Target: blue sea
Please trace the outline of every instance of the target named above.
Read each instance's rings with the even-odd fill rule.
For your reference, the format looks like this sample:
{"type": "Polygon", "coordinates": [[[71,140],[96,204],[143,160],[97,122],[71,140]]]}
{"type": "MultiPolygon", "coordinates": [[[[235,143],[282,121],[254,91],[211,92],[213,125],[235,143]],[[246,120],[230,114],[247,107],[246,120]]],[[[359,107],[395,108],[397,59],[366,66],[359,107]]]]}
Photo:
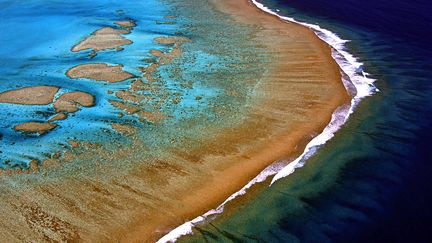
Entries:
{"type": "Polygon", "coordinates": [[[1,118],[0,123],[0,168],[26,168],[29,161],[33,159],[44,160],[52,154],[69,146],[67,141],[74,140],[101,142],[116,139],[116,135],[110,128],[110,123],[118,122],[117,110],[107,101],[116,97],[106,91],[122,89],[129,86],[131,81],[108,85],[103,82],[96,82],[88,80],[75,80],[68,78],[65,74],[67,70],[76,65],[94,62],[102,62],[124,65],[126,70],[139,76],[138,67],[149,65],[144,59],[152,56],[148,53],[152,49],[160,49],[167,48],[154,42],[153,38],[163,35],[172,35],[175,31],[175,25],[157,25],[156,21],[163,21],[164,15],[168,15],[169,7],[156,1],[130,1],[121,4],[117,1],[103,1],[97,2],[75,1],[69,9],[66,1],[22,1],[6,0],[0,2],[0,27],[2,31],[0,38],[0,71],[1,75],[0,92],[29,86],[44,85],[57,86],[61,88],[60,92],[83,91],[91,94],[96,97],[96,105],[69,115],[68,119],[57,122],[58,128],[42,136],[25,134],[14,131],[13,127],[21,123],[32,121],[44,122],[56,113],[51,105],[27,105],[1,104],[0,114],[1,118]],[[122,52],[108,51],[92,59],[88,58],[89,51],[78,53],[71,52],[71,48],[94,31],[104,26],[114,26],[114,22],[125,20],[125,18],[137,19],[138,26],[126,37],[139,44],[127,46],[122,52]],[[145,9],[152,9],[152,14],[143,14],[145,9]]]}
{"type": "Polygon", "coordinates": [[[184,241],[205,242],[432,242],[432,147],[430,143],[432,136],[432,6],[429,1],[348,0],[344,1],[326,0],[260,0],[259,2],[279,15],[293,18],[297,21],[314,24],[331,31],[343,39],[350,40],[345,46],[363,65],[370,78],[376,79],[375,86],[381,91],[362,100],[349,120],[335,136],[313,156],[306,161],[304,166],[271,186],[254,191],[233,210],[228,210],[210,223],[196,227],[194,236],[182,238],[184,241]]]}
{"type": "MultiPolygon", "coordinates": [[[[432,242],[432,147],[429,143],[432,139],[432,5],[429,1],[349,0],[259,0],[275,13],[306,23],[314,24],[331,31],[349,42],[344,45],[363,65],[357,72],[367,72],[379,91],[362,99],[346,124],[316,153],[291,175],[282,178],[269,187],[261,187],[246,195],[246,200],[239,199],[241,205],[233,210],[227,210],[208,224],[200,225],[194,229],[194,234],[179,241],[211,242],[432,242]]],[[[44,121],[56,113],[51,106],[29,106],[0,104],[0,168],[26,168],[29,161],[47,159],[54,152],[70,147],[67,141],[76,140],[106,143],[122,138],[110,128],[110,124],[119,122],[137,125],[153,147],[173,142],[169,136],[179,131],[170,129],[169,123],[158,130],[149,125],[140,123],[133,117],[119,118],[117,109],[108,102],[115,98],[108,90],[122,90],[130,86],[131,80],[115,84],[70,79],[64,74],[68,69],[79,64],[94,62],[104,62],[124,65],[127,71],[139,75],[138,67],[151,65],[149,50],[167,48],[153,41],[154,37],[178,34],[178,25],[161,25],[156,23],[172,12],[168,6],[156,0],[110,1],[74,1],[73,8],[68,8],[67,1],[53,0],[47,1],[35,0],[27,1],[5,0],[0,2],[0,92],[35,85],[52,85],[61,87],[61,92],[82,91],[96,95],[96,105],[79,111],[66,120],[58,122],[59,127],[44,136],[23,134],[13,130],[13,126],[26,121],[44,121]],[[110,51],[100,52],[93,60],[88,57],[89,52],[73,53],[69,49],[95,30],[126,18],[137,19],[137,27],[126,37],[135,43],[120,52],[110,51]]],[[[186,57],[190,62],[185,66],[190,72],[182,78],[197,81],[193,89],[180,88],[170,77],[169,70],[164,70],[165,88],[170,91],[169,97],[179,94],[184,98],[178,106],[166,105],[164,111],[174,114],[172,124],[178,121],[224,125],[215,114],[208,111],[208,99],[217,104],[227,104],[227,114],[238,114],[236,107],[246,95],[234,98],[221,97],[221,91],[226,85],[242,94],[249,92],[241,84],[221,83],[231,76],[246,80],[263,71],[257,68],[240,73],[222,66],[227,63],[242,63],[240,51],[226,59],[217,55],[203,54],[202,49],[218,48],[228,51],[233,43],[239,44],[244,39],[240,28],[229,31],[241,37],[230,36],[230,42],[215,41],[210,48],[207,39],[196,39],[197,47],[188,47],[186,57]],[[224,71],[216,77],[211,77],[201,70],[213,64],[214,72],[224,71]],[[195,96],[203,96],[199,103],[195,96]]],[[[231,25],[225,24],[206,27],[222,32],[231,25]]],[[[197,126],[187,131],[194,134],[203,129],[197,126]]],[[[178,19],[177,24],[190,25],[186,20],[178,19]]],[[[251,48],[252,43],[243,43],[246,49],[251,48]]],[[[205,27],[195,30],[205,32],[205,27]]]]}

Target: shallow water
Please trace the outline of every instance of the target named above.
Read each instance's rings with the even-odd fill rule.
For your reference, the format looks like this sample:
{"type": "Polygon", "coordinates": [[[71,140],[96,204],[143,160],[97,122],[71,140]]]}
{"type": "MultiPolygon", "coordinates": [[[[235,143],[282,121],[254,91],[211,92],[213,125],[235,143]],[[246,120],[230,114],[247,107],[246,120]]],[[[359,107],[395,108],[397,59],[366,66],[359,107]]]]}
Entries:
{"type": "MultiPolygon", "coordinates": [[[[2,175],[0,184],[1,238],[18,241],[75,241],[79,239],[90,241],[95,238],[107,241],[114,241],[136,226],[158,222],[170,224],[178,220],[171,211],[160,213],[160,208],[173,206],[172,212],[181,211],[183,190],[213,175],[214,171],[205,168],[213,166],[201,162],[205,156],[222,154],[235,147],[219,143],[217,135],[226,129],[227,133],[242,125],[253,100],[254,89],[265,71],[269,51],[248,38],[254,30],[253,27],[235,24],[223,15],[214,11],[207,1],[129,1],[126,5],[119,1],[98,1],[89,6],[84,0],[71,3],[66,7],[61,1],[32,1],[27,4],[17,1],[8,2],[0,11],[2,19],[1,26],[10,31],[11,35],[0,35],[2,42],[10,42],[11,48],[2,44],[0,57],[2,77],[0,92],[33,85],[55,85],[61,87],[61,92],[78,91],[88,92],[96,97],[95,107],[83,107],[63,121],[56,121],[58,127],[44,135],[25,134],[12,130],[16,124],[29,121],[46,121],[54,112],[53,105],[33,106],[0,104],[1,125],[0,164],[2,175]],[[86,79],[69,79],[64,72],[76,65],[94,62],[122,64],[125,70],[138,76],[145,85],[139,92],[149,98],[136,105],[143,111],[163,114],[163,120],[155,122],[124,111],[113,106],[111,100],[120,101],[115,92],[129,90],[134,79],[116,83],[107,83],[86,79]],[[125,37],[135,42],[120,51],[111,50],[98,52],[94,58],[89,57],[90,51],[71,52],[71,47],[94,31],[127,18],[135,19],[137,26],[125,37]],[[161,59],[151,55],[150,50],[155,49],[169,54],[179,46],[175,44],[160,45],[153,38],[162,36],[180,36],[192,40],[180,46],[182,54],[163,66],[161,59]],[[133,128],[132,134],[123,136],[110,127],[112,123],[126,124],[133,128]],[[160,64],[151,79],[138,69],[154,63],[160,64]],[[29,161],[35,159],[43,166],[20,173],[27,168],[29,161]],[[168,19],[175,24],[159,24],[168,19]],[[71,139],[86,143],[69,143],[71,139]],[[163,18],[167,15],[174,15],[178,18],[163,18]]],[[[148,229],[152,235],[141,236],[147,239],[161,232],[148,229]]],[[[154,229],[160,225],[149,225],[154,229]]]]}
{"type": "Polygon", "coordinates": [[[106,85],[105,83],[88,80],[71,80],[64,73],[70,68],[76,65],[91,62],[113,62],[125,65],[132,73],[137,74],[136,67],[147,64],[142,60],[147,54],[150,49],[160,49],[164,48],[151,40],[156,36],[173,34],[175,27],[167,25],[156,25],[155,21],[163,19],[164,15],[168,13],[168,7],[155,1],[131,1],[121,4],[117,1],[98,1],[90,3],[86,1],[76,1],[69,3],[62,1],[33,1],[24,3],[20,1],[3,1],[0,15],[2,19],[0,23],[3,33],[0,37],[0,70],[2,76],[0,84],[0,91],[35,85],[52,85],[61,87],[61,91],[83,91],[92,94],[96,97],[96,103],[94,107],[84,108],[63,121],[57,122],[58,128],[43,136],[22,134],[13,130],[13,126],[23,122],[32,121],[44,121],[55,113],[51,105],[40,106],[1,104],[0,116],[8,119],[1,119],[0,123],[2,136],[0,166],[10,168],[16,166],[26,168],[25,164],[32,159],[42,160],[51,153],[67,145],[67,141],[72,139],[77,140],[103,141],[114,135],[109,133],[109,123],[118,120],[116,111],[107,101],[113,97],[107,94],[107,90],[116,90],[128,85],[124,83],[106,85]],[[103,26],[112,26],[114,21],[122,20],[126,17],[133,18],[139,17],[138,25],[134,32],[126,37],[139,44],[126,47],[124,51],[120,52],[107,51],[90,60],[87,56],[88,52],[80,53],[74,53],[70,51],[71,47],[94,31],[103,26]],[[152,13],[146,13],[144,19],[142,15],[144,9],[152,9],[152,13]],[[10,161],[6,166],[4,161],[10,161]]]}
{"type": "MultiPolygon", "coordinates": [[[[240,39],[241,35],[214,38],[214,33],[220,33],[222,29],[238,28],[239,30],[226,33],[240,33],[247,30],[218,20],[210,21],[204,26],[198,26],[199,21],[189,18],[168,19],[163,16],[179,14],[178,10],[172,8],[174,2],[147,1],[129,1],[125,3],[118,1],[77,1],[67,4],[62,1],[35,1],[24,4],[20,1],[4,1],[0,10],[1,21],[0,26],[4,31],[0,38],[0,43],[6,43],[0,47],[0,72],[2,76],[0,84],[0,92],[35,85],[51,85],[61,87],[60,92],[79,91],[88,92],[96,97],[95,106],[81,109],[65,120],[55,122],[59,127],[43,135],[25,134],[13,130],[13,126],[30,121],[45,121],[55,113],[52,105],[27,105],[1,104],[0,116],[8,119],[1,119],[0,168],[26,168],[29,161],[35,159],[41,161],[48,158],[57,151],[64,151],[70,148],[68,141],[72,140],[87,141],[111,146],[110,141],[124,139],[110,127],[114,123],[124,123],[139,128],[142,140],[153,150],[163,151],[164,146],[171,145],[173,136],[182,136],[198,139],[199,130],[211,123],[214,128],[233,125],[241,116],[240,107],[247,103],[247,97],[252,92],[253,84],[243,85],[228,79],[243,80],[255,76],[263,70],[246,67],[248,53],[240,52],[243,47],[257,54],[252,43],[240,39]],[[153,40],[157,36],[185,35],[194,40],[194,45],[183,45],[185,54],[169,65],[160,67],[158,73],[160,90],[156,94],[152,94],[152,100],[143,105],[146,110],[160,112],[169,118],[157,126],[141,120],[135,115],[119,117],[121,110],[111,105],[109,100],[119,100],[115,96],[115,90],[127,90],[134,79],[109,84],[87,79],[70,79],[65,74],[68,69],[79,64],[95,63],[123,64],[125,70],[137,76],[142,76],[137,68],[149,66],[154,58],[149,50],[169,51],[173,46],[162,45],[153,40]],[[70,52],[71,48],[94,31],[104,26],[114,26],[113,22],[128,19],[137,20],[137,25],[130,34],[124,35],[134,44],[125,46],[123,51],[108,50],[99,52],[95,58],[88,58],[90,51],[70,52]],[[223,111],[215,111],[214,106],[225,107],[223,111]],[[172,24],[159,24],[166,21],[175,22],[172,24]],[[233,43],[240,43],[237,48],[232,48],[233,43]],[[244,67],[244,69],[234,68],[235,65],[244,67]],[[236,97],[227,94],[236,92],[236,97]],[[218,21],[220,25],[209,25],[218,21]],[[174,103],[174,98],[181,101],[174,103]],[[179,73],[178,70],[188,70],[179,73]],[[151,110],[157,105],[157,110],[151,110]],[[196,124],[192,129],[190,124],[196,124]],[[107,92],[114,91],[113,95],[107,92]]],[[[187,5],[182,13],[188,12],[187,5]]],[[[221,16],[211,16],[217,19],[221,16]]]]}
{"type": "MultiPolygon", "coordinates": [[[[200,14],[189,14],[193,10],[187,3],[176,9],[156,1],[93,1],[91,5],[86,1],[75,1],[67,6],[61,1],[34,1],[24,3],[20,1],[2,1],[0,11],[2,30],[0,52],[0,91],[33,85],[58,85],[65,91],[85,91],[97,96],[95,107],[82,109],[67,120],[58,122],[60,127],[43,136],[30,136],[16,132],[11,128],[16,124],[31,120],[44,120],[54,112],[51,106],[28,106],[0,104],[1,145],[0,168],[26,168],[26,163],[32,159],[42,160],[50,157],[50,153],[70,148],[66,141],[71,139],[95,142],[111,147],[110,140],[121,144],[130,142],[111,129],[110,123],[121,122],[138,127],[143,145],[152,148],[144,153],[136,150],[136,157],[159,155],[168,145],[188,148],[183,139],[173,143],[173,136],[187,138],[191,146],[210,134],[207,124],[217,129],[240,123],[243,116],[241,108],[246,106],[255,82],[234,82],[255,79],[263,72],[264,55],[257,60],[250,55],[260,53],[260,47],[240,37],[251,33],[247,27],[237,27],[225,22],[223,16],[213,16],[208,9],[200,14]],[[161,106],[161,111],[172,116],[157,127],[134,116],[117,117],[120,110],[113,107],[107,100],[116,99],[106,91],[128,88],[131,80],[110,85],[89,80],[71,80],[63,74],[74,65],[92,62],[122,63],[127,71],[140,75],[136,68],[148,65],[149,51],[153,49],[166,50],[171,48],[153,42],[155,36],[184,35],[194,40],[194,45],[185,45],[186,54],[169,66],[162,67],[160,73],[164,92],[158,93],[157,99],[183,97],[179,104],[169,102],[161,106]],[[120,52],[108,51],[99,53],[94,59],[87,58],[88,52],[72,53],[69,48],[94,31],[126,17],[137,20],[138,26],[126,37],[135,42],[120,52]],[[189,18],[177,19],[175,25],[159,25],[155,21],[164,21],[163,16],[183,13],[189,18]],[[179,75],[172,72],[177,68],[189,70],[179,75]],[[226,91],[236,91],[236,97],[226,95],[226,91]],[[216,112],[214,106],[223,106],[225,110],[216,112]],[[214,36],[219,33],[225,33],[220,39],[214,36]],[[194,83],[192,88],[187,85],[191,79],[194,83]],[[196,96],[203,96],[199,102],[196,96]]],[[[316,23],[353,41],[347,46],[366,64],[366,69],[376,80],[381,93],[363,101],[346,126],[318,153],[306,162],[306,166],[268,188],[259,191],[232,212],[230,210],[211,224],[197,228],[195,238],[184,238],[193,241],[279,241],[357,241],[428,241],[431,212],[428,205],[432,203],[429,179],[431,175],[429,144],[431,137],[431,53],[429,39],[419,36],[427,31],[424,23],[431,23],[428,18],[428,5],[418,2],[409,6],[371,2],[367,8],[363,2],[352,1],[341,3],[293,1],[288,2],[264,1],[267,5],[280,10],[282,14],[310,23],[316,23]],[[404,18],[384,17],[397,15],[402,8],[404,18]],[[364,9],[377,9],[379,13],[368,11],[364,15],[364,9]],[[350,13],[341,15],[340,7],[345,10],[350,13]]],[[[87,173],[95,161],[88,157],[72,166],[86,165],[87,173]]],[[[195,1],[191,5],[200,3],[199,9],[206,9],[206,1],[195,1]]],[[[9,183],[24,182],[18,178],[7,178],[9,183]]],[[[47,179],[36,176],[30,178],[45,183],[47,179]]],[[[123,167],[128,157],[117,162],[123,167]]],[[[71,174],[65,169],[63,176],[71,174]]]]}
{"type": "Polygon", "coordinates": [[[261,1],[280,14],[302,21],[319,25],[337,33],[344,39],[352,40],[347,46],[365,65],[365,70],[375,79],[381,92],[363,101],[345,126],[314,156],[307,161],[305,167],[278,181],[273,186],[259,189],[250,194],[245,200],[240,199],[239,204],[210,223],[197,226],[192,237],[183,237],[184,241],[205,241],[314,242],[429,242],[432,237],[430,233],[432,211],[429,206],[432,202],[432,190],[430,180],[432,174],[430,146],[429,142],[432,137],[431,110],[432,78],[432,63],[429,33],[432,8],[424,1],[409,2],[399,1],[270,1],[261,1]]]}

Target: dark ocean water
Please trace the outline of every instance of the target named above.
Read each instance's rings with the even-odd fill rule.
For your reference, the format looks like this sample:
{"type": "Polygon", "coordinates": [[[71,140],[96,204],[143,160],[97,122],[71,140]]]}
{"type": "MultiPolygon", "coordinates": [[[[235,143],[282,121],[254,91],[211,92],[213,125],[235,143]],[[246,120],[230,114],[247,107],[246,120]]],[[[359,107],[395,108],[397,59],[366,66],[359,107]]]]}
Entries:
{"type": "Polygon", "coordinates": [[[430,1],[346,0],[266,0],[261,2],[282,15],[293,17],[297,20],[320,25],[351,41],[348,45],[349,50],[365,64],[365,70],[377,80],[376,85],[382,92],[363,100],[350,120],[336,135],[333,139],[308,161],[304,167],[270,187],[261,190],[243,203],[239,209],[221,216],[209,224],[196,229],[193,237],[187,237],[183,240],[197,241],[280,242],[432,242],[432,138],[432,5],[430,1]]]}

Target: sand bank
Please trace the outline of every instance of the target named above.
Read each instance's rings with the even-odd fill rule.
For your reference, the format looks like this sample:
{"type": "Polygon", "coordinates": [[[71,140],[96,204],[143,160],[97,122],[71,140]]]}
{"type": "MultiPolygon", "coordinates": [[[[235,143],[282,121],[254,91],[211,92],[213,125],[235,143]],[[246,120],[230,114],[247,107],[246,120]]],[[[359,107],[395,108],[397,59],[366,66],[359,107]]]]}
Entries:
{"type": "Polygon", "coordinates": [[[80,65],[73,67],[67,71],[66,75],[71,78],[77,79],[78,78],[84,78],[91,79],[99,81],[104,81],[113,83],[116,82],[120,82],[130,78],[134,77],[134,75],[128,72],[122,70],[123,65],[115,65],[111,66],[107,64],[101,63],[95,63],[91,64],[86,64],[80,65]]]}
{"type": "Polygon", "coordinates": [[[84,92],[76,91],[78,92],[71,92],[63,94],[59,97],[58,98],[54,104],[54,109],[55,107],[56,112],[64,112],[73,113],[77,111],[80,105],[81,106],[86,107],[90,107],[94,105],[95,100],[94,96],[84,92]]]}
{"type": "Polygon", "coordinates": [[[74,52],[78,52],[84,50],[90,49],[96,52],[103,50],[112,49],[125,45],[129,45],[133,42],[121,35],[130,33],[130,29],[135,26],[135,23],[130,21],[120,21],[114,23],[126,29],[117,29],[110,27],[104,27],[94,32],[72,48],[71,50],[74,52]]]}
{"type": "Polygon", "coordinates": [[[48,105],[54,102],[53,106],[58,114],[55,115],[46,122],[26,122],[15,126],[13,130],[29,133],[36,133],[43,134],[54,129],[58,125],[50,123],[53,122],[67,119],[67,115],[59,112],[67,112],[72,113],[78,110],[79,106],[88,107],[94,105],[94,97],[87,93],[78,91],[66,93],[61,95],[55,100],[55,96],[60,89],[59,87],[53,86],[33,86],[7,91],[0,94],[0,103],[5,103],[25,105],[48,105]]]}
{"type": "Polygon", "coordinates": [[[131,28],[136,26],[135,22],[131,21],[118,21],[116,22],[115,23],[115,24],[121,27],[127,28],[131,28]]]}
{"type": "Polygon", "coordinates": [[[33,86],[31,87],[27,87],[14,90],[7,91],[0,93],[0,103],[22,104],[25,105],[46,105],[52,103],[55,95],[58,91],[60,87],[50,86],[33,86]]]}
{"type": "Polygon", "coordinates": [[[54,124],[43,122],[27,122],[15,126],[14,128],[15,130],[24,132],[29,133],[36,133],[43,134],[53,129],[58,126],[55,124],[54,124]]]}

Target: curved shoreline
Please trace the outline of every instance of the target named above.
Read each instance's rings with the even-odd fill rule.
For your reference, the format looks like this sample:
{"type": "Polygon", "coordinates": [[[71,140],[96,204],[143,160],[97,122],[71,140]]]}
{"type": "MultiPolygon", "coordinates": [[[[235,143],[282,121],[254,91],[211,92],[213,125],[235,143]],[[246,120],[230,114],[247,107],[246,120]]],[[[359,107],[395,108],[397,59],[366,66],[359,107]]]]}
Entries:
{"type": "Polygon", "coordinates": [[[274,15],[283,20],[295,23],[309,28],[323,41],[331,46],[332,50],[332,56],[341,69],[342,75],[342,81],[347,90],[353,97],[351,101],[351,105],[347,108],[338,109],[333,113],[331,122],[325,128],[322,133],[309,142],[305,148],[304,152],[297,158],[286,166],[275,175],[271,181],[271,185],[281,178],[285,177],[294,172],[295,169],[303,166],[305,160],[312,156],[319,148],[332,138],[337,131],[346,123],[358,104],[362,99],[379,91],[373,84],[376,80],[367,77],[368,74],[362,68],[363,64],[357,61],[357,58],[346,50],[345,43],[350,41],[341,39],[338,35],[317,25],[307,23],[298,21],[293,18],[280,15],[260,3],[256,0],[251,0],[256,7],[269,14],[274,15]]]}
{"type": "Polygon", "coordinates": [[[333,137],[336,132],[346,123],[356,107],[362,99],[379,91],[373,84],[375,80],[367,77],[368,73],[362,70],[363,64],[357,61],[356,57],[347,51],[345,45],[348,41],[342,39],[336,34],[326,29],[321,28],[320,26],[297,21],[293,18],[286,17],[278,14],[256,0],[246,0],[251,2],[258,8],[266,13],[277,17],[282,20],[304,26],[312,30],[316,35],[320,39],[331,47],[332,51],[331,55],[340,68],[342,76],[341,80],[348,92],[352,97],[350,105],[343,105],[339,107],[333,112],[331,120],[321,133],[307,143],[302,154],[290,162],[282,161],[276,161],[267,167],[238,191],[228,197],[225,201],[215,208],[179,226],[172,230],[157,241],[159,243],[170,242],[174,242],[179,238],[189,234],[193,234],[193,228],[197,225],[204,222],[210,217],[222,213],[226,204],[239,196],[244,195],[253,185],[266,181],[269,177],[273,177],[269,186],[271,186],[278,180],[290,175],[298,168],[302,167],[308,158],[314,155],[319,149],[322,146],[333,137]]]}
{"type": "MultiPolygon", "coordinates": [[[[26,181],[27,177],[5,177],[1,190],[5,197],[0,204],[6,219],[22,215],[21,220],[15,220],[13,225],[7,220],[0,221],[2,228],[0,234],[9,239],[63,239],[89,241],[117,241],[130,242],[155,241],[178,225],[217,206],[253,179],[258,174],[275,161],[282,160],[288,161],[300,155],[306,144],[328,124],[335,109],[341,105],[349,102],[350,98],[341,82],[340,69],[331,56],[331,49],[310,30],[302,26],[285,22],[258,9],[247,1],[223,1],[216,9],[212,2],[193,1],[193,6],[204,11],[189,10],[190,1],[173,1],[181,10],[174,12],[181,22],[183,12],[190,27],[183,26],[192,42],[184,45],[184,52],[178,51],[159,59],[162,63],[170,63],[171,58],[178,56],[179,60],[173,62],[163,70],[157,70],[163,74],[172,68],[173,79],[184,71],[184,64],[197,63],[189,56],[204,53],[204,58],[212,54],[222,59],[216,63],[229,69],[218,69],[218,73],[207,72],[206,66],[197,66],[206,75],[192,76],[191,84],[203,85],[204,89],[225,91],[200,101],[205,109],[201,112],[187,112],[191,119],[179,121],[183,116],[174,117],[167,123],[162,124],[145,122],[144,130],[120,127],[124,133],[132,132],[125,140],[110,140],[108,144],[96,144],[71,142],[72,149],[61,157],[53,156],[47,162],[47,167],[40,170],[44,177],[33,175],[34,180],[26,181]],[[55,225],[61,224],[64,230],[38,231],[46,228],[47,221],[55,225]],[[17,181],[21,182],[22,188],[13,191],[8,185],[17,181]],[[209,25],[202,26],[202,17],[209,17],[209,25]],[[158,143],[154,146],[154,138],[159,138],[158,143]],[[50,215],[39,219],[38,215],[50,215]],[[23,233],[15,234],[17,228],[23,233]],[[226,62],[227,57],[234,61],[226,62]]],[[[156,86],[157,90],[152,95],[160,101],[149,104],[160,107],[161,102],[172,101],[165,111],[170,111],[179,109],[177,95],[168,93],[170,86],[156,86]]],[[[145,68],[143,80],[135,80],[130,87],[134,89],[157,80],[153,73],[156,68],[155,63],[145,68]]],[[[183,96],[190,96],[188,83],[184,83],[183,96]]],[[[128,98],[130,93],[116,93],[116,97],[128,98]]],[[[199,64],[213,64],[212,59],[199,64]]],[[[147,120],[149,113],[143,113],[147,120]]]]}

